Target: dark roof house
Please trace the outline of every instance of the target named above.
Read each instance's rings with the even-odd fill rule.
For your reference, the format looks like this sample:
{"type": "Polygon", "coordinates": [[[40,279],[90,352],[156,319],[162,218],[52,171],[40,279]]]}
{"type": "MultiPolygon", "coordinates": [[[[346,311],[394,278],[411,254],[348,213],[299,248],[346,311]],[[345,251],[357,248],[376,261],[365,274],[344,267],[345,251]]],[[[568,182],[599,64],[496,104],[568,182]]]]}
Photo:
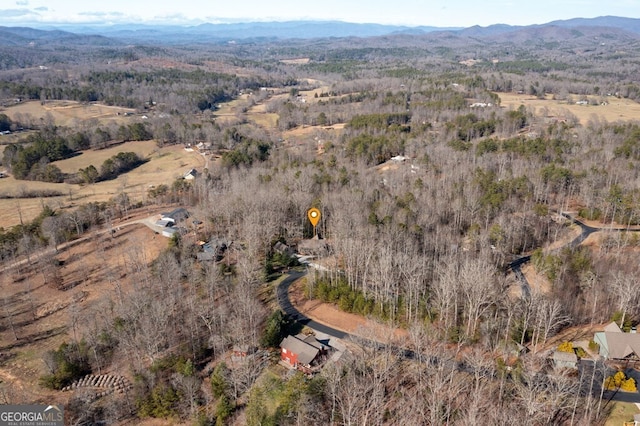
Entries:
{"type": "Polygon", "coordinates": [[[213,238],[208,242],[203,244],[201,252],[197,253],[197,259],[200,261],[222,260],[221,259],[227,249],[229,245],[227,242],[219,238],[213,238]]]}
{"type": "Polygon", "coordinates": [[[319,341],[313,336],[307,336],[300,334],[296,336],[287,336],[280,345],[281,349],[281,359],[293,367],[307,373],[311,372],[312,366],[320,355],[326,355],[328,347],[319,341]]]}

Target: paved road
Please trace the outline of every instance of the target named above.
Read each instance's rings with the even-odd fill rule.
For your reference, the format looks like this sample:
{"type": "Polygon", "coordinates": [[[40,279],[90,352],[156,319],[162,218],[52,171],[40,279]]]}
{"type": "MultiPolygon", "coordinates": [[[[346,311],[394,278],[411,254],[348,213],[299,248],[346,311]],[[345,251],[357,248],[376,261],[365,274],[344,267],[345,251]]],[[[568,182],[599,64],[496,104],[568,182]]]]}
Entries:
{"type": "MultiPolygon", "coordinates": [[[[307,272],[292,272],[277,286],[277,300],[283,312],[298,322],[317,331],[339,339],[356,336],[320,323],[309,318],[297,310],[290,301],[289,294],[289,289],[292,283],[304,276],[307,272]]],[[[581,387],[580,392],[583,396],[589,393],[596,397],[600,396],[604,370],[609,374],[613,374],[613,370],[607,368],[601,361],[597,364],[588,360],[582,360],[578,366],[581,387]]],[[[602,396],[605,403],[612,401],[640,403],[640,393],[604,391],[602,396]]],[[[453,359],[439,359],[428,355],[427,358],[432,365],[443,365],[448,368],[473,374],[475,370],[472,366],[467,365],[463,362],[457,362],[453,359]]],[[[520,266],[530,260],[530,255],[517,260],[510,265],[523,284],[523,293],[530,290],[526,279],[520,270],[520,266]]],[[[600,230],[582,224],[583,234],[570,243],[578,245],[592,233],[600,230]]],[[[404,358],[413,359],[422,354],[407,349],[393,346],[393,349],[404,358]]],[[[386,347],[383,343],[369,340],[365,340],[361,342],[371,347],[380,348],[386,347]]]]}
{"type": "Polygon", "coordinates": [[[341,339],[352,336],[348,333],[331,327],[313,320],[309,318],[297,310],[292,304],[289,298],[289,289],[291,284],[306,274],[305,272],[290,272],[286,278],[277,286],[277,300],[283,312],[301,324],[321,333],[337,338],[341,339]]]}
{"type": "Polygon", "coordinates": [[[559,214],[566,218],[567,218],[580,227],[582,231],[581,234],[568,244],[572,248],[579,245],[589,237],[592,233],[597,232],[603,230],[609,230],[624,231],[628,229],[624,228],[598,228],[589,226],[584,223],[576,218],[567,213],[563,212],[559,214]]]}
{"type": "MultiPolygon", "coordinates": [[[[588,225],[566,212],[560,212],[559,214],[568,219],[581,228],[581,232],[579,236],[569,242],[566,246],[573,248],[577,247],[589,237],[593,233],[601,231],[633,231],[638,232],[640,229],[630,229],[626,227],[611,227],[607,226],[599,227],[593,227],[588,225]]],[[[525,276],[521,270],[521,266],[529,262],[531,259],[531,255],[527,255],[518,258],[509,264],[508,269],[512,270],[519,281],[521,285],[523,297],[529,297],[531,293],[530,286],[525,276]]]]}
{"type": "MultiPolygon", "coordinates": [[[[611,401],[633,403],[640,403],[640,393],[636,392],[612,391],[606,390],[602,392],[602,385],[604,380],[605,375],[610,376],[614,374],[617,370],[606,365],[602,360],[596,361],[584,359],[578,363],[578,369],[580,377],[580,383],[581,385],[580,394],[584,396],[591,392],[592,396],[599,397],[602,393],[603,403],[607,404],[611,401]]],[[[631,376],[638,381],[639,377],[637,371],[633,370],[626,370],[625,373],[631,376]]]]}

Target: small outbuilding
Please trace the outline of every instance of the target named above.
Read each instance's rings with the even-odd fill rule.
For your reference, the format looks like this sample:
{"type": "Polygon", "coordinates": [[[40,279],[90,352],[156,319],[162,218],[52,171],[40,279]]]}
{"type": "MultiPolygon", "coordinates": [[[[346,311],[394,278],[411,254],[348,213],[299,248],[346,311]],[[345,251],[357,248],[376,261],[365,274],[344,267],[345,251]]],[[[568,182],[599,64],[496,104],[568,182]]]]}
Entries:
{"type": "Polygon", "coordinates": [[[555,350],[552,355],[552,360],[555,367],[560,368],[568,368],[573,369],[577,368],[578,359],[577,355],[573,352],[568,352],[555,350]]]}
{"type": "Polygon", "coordinates": [[[198,173],[196,169],[190,169],[190,170],[186,172],[183,176],[183,179],[188,180],[192,180],[196,178],[198,173]]]}
{"type": "Polygon", "coordinates": [[[173,237],[174,234],[178,232],[178,229],[173,227],[167,227],[162,230],[162,236],[169,238],[173,237]]]}

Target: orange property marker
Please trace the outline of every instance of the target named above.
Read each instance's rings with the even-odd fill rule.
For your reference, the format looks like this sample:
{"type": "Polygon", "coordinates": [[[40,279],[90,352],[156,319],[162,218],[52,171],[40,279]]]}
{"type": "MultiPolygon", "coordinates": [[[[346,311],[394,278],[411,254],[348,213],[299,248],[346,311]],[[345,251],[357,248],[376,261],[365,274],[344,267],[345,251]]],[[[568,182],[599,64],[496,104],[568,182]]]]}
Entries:
{"type": "Polygon", "coordinates": [[[312,208],[307,211],[308,218],[309,220],[314,227],[316,227],[319,221],[321,216],[320,211],[316,208],[312,208]]]}

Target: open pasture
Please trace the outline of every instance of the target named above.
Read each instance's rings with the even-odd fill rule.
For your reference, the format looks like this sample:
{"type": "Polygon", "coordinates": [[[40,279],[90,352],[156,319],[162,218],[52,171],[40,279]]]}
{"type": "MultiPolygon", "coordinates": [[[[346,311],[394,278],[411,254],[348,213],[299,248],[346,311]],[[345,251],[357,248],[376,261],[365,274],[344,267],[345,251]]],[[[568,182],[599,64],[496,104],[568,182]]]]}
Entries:
{"type": "Polygon", "coordinates": [[[573,96],[574,101],[570,103],[566,101],[554,100],[550,94],[544,99],[539,99],[533,96],[523,94],[507,93],[498,93],[501,100],[501,106],[510,109],[517,109],[521,104],[528,108],[534,108],[536,115],[547,117],[567,118],[567,116],[573,115],[579,120],[580,124],[585,125],[596,116],[600,120],[610,122],[636,120],[640,120],[640,104],[632,100],[610,96],[596,98],[604,100],[603,104],[591,105],[586,105],[576,104],[578,98],[577,94],[573,96]]]}
{"type": "Polygon", "coordinates": [[[133,109],[94,103],[87,104],[74,101],[48,101],[43,104],[39,101],[29,101],[16,104],[2,111],[14,121],[23,121],[25,116],[30,115],[35,121],[45,120],[49,114],[53,119],[56,125],[67,126],[71,126],[77,123],[87,120],[95,119],[103,123],[110,121],[114,121],[119,124],[131,122],[132,117],[123,115],[126,113],[132,114],[136,111],[133,109]]]}
{"type": "Polygon", "coordinates": [[[0,179],[0,194],[12,196],[31,191],[54,190],[65,195],[45,198],[8,198],[0,199],[0,226],[6,228],[20,223],[21,216],[23,221],[30,221],[39,214],[45,204],[55,209],[72,209],[89,202],[107,201],[122,191],[126,192],[132,202],[145,200],[147,192],[151,185],[170,184],[190,169],[204,166],[205,160],[199,153],[186,151],[182,146],[157,147],[153,140],[143,142],[129,142],[105,150],[93,151],[85,151],[81,155],[53,163],[66,173],[73,173],[92,164],[99,170],[104,160],[120,152],[135,152],[148,161],[137,168],[113,180],[100,182],[90,185],[82,185],[15,180],[12,176],[0,179]]]}

